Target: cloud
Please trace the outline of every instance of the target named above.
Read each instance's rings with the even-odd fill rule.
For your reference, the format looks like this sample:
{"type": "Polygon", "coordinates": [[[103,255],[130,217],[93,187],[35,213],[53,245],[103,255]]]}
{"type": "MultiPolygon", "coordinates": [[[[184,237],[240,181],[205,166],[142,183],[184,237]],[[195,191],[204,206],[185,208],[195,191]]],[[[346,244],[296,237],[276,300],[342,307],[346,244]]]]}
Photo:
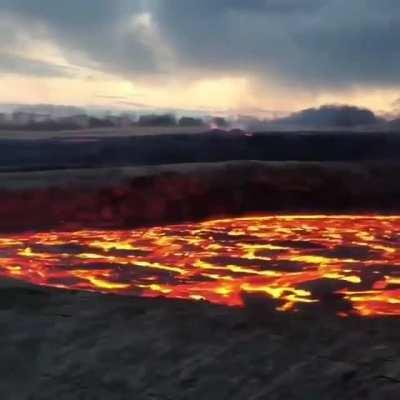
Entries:
{"type": "Polygon", "coordinates": [[[73,75],[71,69],[67,67],[38,60],[31,59],[17,55],[5,54],[0,54],[0,74],[13,74],[37,77],[69,77],[73,75]]]}
{"type": "Polygon", "coordinates": [[[397,41],[400,36],[400,4],[398,0],[255,0],[84,0],[55,1],[51,0],[0,0],[0,11],[19,20],[15,30],[27,25],[33,30],[47,35],[63,52],[69,61],[132,78],[148,77],[181,78],[192,75],[199,77],[249,76],[262,81],[275,82],[288,86],[293,84],[314,90],[363,86],[390,86],[400,84],[400,48],[397,41]]]}
{"type": "Polygon", "coordinates": [[[159,72],[156,60],[157,54],[150,36],[148,27],[144,26],[143,19],[138,18],[144,11],[139,1],[79,0],[72,0],[60,2],[55,2],[51,0],[0,0],[0,13],[10,15],[16,22],[16,37],[19,30],[26,29],[26,25],[30,26],[31,32],[42,35],[59,47],[67,59],[73,63],[98,69],[105,72],[111,71],[122,74],[146,74],[159,72]]]}
{"type": "Polygon", "coordinates": [[[138,102],[129,101],[125,100],[121,100],[116,102],[118,103],[118,104],[123,106],[127,106],[131,107],[148,109],[149,108],[156,108],[153,106],[151,106],[144,103],[138,102]]]}
{"type": "Polygon", "coordinates": [[[169,0],[159,1],[157,14],[164,33],[175,49],[182,63],[189,67],[204,69],[216,73],[230,72],[235,73],[250,73],[266,78],[271,77],[315,87],[341,87],[349,85],[376,84],[398,84],[400,79],[398,72],[400,65],[400,48],[397,41],[400,36],[400,3],[395,0],[383,0],[379,2],[372,0],[332,0],[328,2],[320,0],[251,1],[223,0],[217,2],[212,0],[169,0]]]}

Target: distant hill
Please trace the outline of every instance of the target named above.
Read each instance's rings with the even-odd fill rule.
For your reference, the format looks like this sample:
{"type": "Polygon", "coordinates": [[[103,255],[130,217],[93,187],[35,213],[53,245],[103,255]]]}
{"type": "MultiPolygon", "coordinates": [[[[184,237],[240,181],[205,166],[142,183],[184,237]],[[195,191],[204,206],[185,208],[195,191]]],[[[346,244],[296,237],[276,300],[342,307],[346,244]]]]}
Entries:
{"type": "Polygon", "coordinates": [[[354,106],[342,105],[344,106],[331,105],[327,105],[319,108],[310,108],[294,113],[287,117],[279,119],[274,121],[276,124],[289,125],[301,127],[320,128],[318,127],[345,128],[351,128],[361,126],[366,126],[378,124],[381,120],[370,110],[354,106]]]}

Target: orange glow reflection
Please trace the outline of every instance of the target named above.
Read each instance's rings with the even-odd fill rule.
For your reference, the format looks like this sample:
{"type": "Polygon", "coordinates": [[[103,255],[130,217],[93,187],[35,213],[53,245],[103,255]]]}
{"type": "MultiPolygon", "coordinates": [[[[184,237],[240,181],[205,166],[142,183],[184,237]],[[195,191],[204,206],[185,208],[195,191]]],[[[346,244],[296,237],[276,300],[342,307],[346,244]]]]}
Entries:
{"type": "Polygon", "coordinates": [[[340,315],[358,314],[363,316],[400,315],[400,254],[398,249],[400,241],[400,216],[272,216],[229,219],[128,231],[88,231],[33,233],[0,236],[0,275],[28,281],[39,285],[140,296],[204,300],[229,306],[243,306],[245,298],[257,294],[273,301],[277,310],[291,312],[319,306],[331,306],[340,315]]]}

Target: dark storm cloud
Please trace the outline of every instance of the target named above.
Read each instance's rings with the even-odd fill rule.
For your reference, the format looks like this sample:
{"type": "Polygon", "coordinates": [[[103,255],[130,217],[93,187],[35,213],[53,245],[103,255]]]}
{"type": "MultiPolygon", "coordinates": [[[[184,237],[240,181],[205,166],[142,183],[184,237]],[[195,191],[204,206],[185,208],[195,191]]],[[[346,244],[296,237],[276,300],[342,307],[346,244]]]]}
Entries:
{"type": "Polygon", "coordinates": [[[268,79],[279,77],[286,81],[311,87],[339,87],[353,84],[390,85],[399,83],[400,53],[400,2],[396,0],[173,0],[74,0],[64,1],[44,0],[0,0],[0,11],[14,15],[22,24],[30,22],[45,28],[70,59],[85,58],[101,69],[130,76],[149,75],[165,71],[178,76],[190,71],[202,76],[234,74],[249,74],[268,79]],[[143,12],[150,12],[155,26],[166,46],[176,58],[174,68],[165,63],[159,49],[148,37],[141,27],[131,25],[132,17],[143,12]]]}
{"type": "Polygon", "coordinates": [[[398,72],[400,65],[400,2],[396,0],[302,0],[257,0],[253,1],[225,0],[169,0],[159,2],[158,17],[164,33],[176,48],[181,61],[190,65],[199,65],[212,71],[248,71],[260,75],[277,74],[291,80],[317,86],[338,86],[350,84],[385,84],[398,83],[400,79],[398,72]]]}

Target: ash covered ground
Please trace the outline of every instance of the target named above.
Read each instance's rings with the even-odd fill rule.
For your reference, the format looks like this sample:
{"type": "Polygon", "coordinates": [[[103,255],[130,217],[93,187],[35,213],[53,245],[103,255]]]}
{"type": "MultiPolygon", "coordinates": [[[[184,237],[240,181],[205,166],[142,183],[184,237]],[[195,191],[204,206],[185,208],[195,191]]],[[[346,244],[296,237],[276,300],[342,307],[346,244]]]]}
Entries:
{"type": "Polygon", "coordinates": [[[0,295],[1,356],[2,360],[0,386],[2,398],[15,400],[76,399],[311,399],[398,399],[400,381],[399,346],[398,335],[400,324],[399,319],[342,319],[323,311],[297,315],[276,313],[270,300],[264,298],[256,300],[245,309],[235,309],[199,303],[172,300],[131,298],[83,293],[72,293],[59,290],[32,287],[9,281],[1,284],[0,295]]]}

